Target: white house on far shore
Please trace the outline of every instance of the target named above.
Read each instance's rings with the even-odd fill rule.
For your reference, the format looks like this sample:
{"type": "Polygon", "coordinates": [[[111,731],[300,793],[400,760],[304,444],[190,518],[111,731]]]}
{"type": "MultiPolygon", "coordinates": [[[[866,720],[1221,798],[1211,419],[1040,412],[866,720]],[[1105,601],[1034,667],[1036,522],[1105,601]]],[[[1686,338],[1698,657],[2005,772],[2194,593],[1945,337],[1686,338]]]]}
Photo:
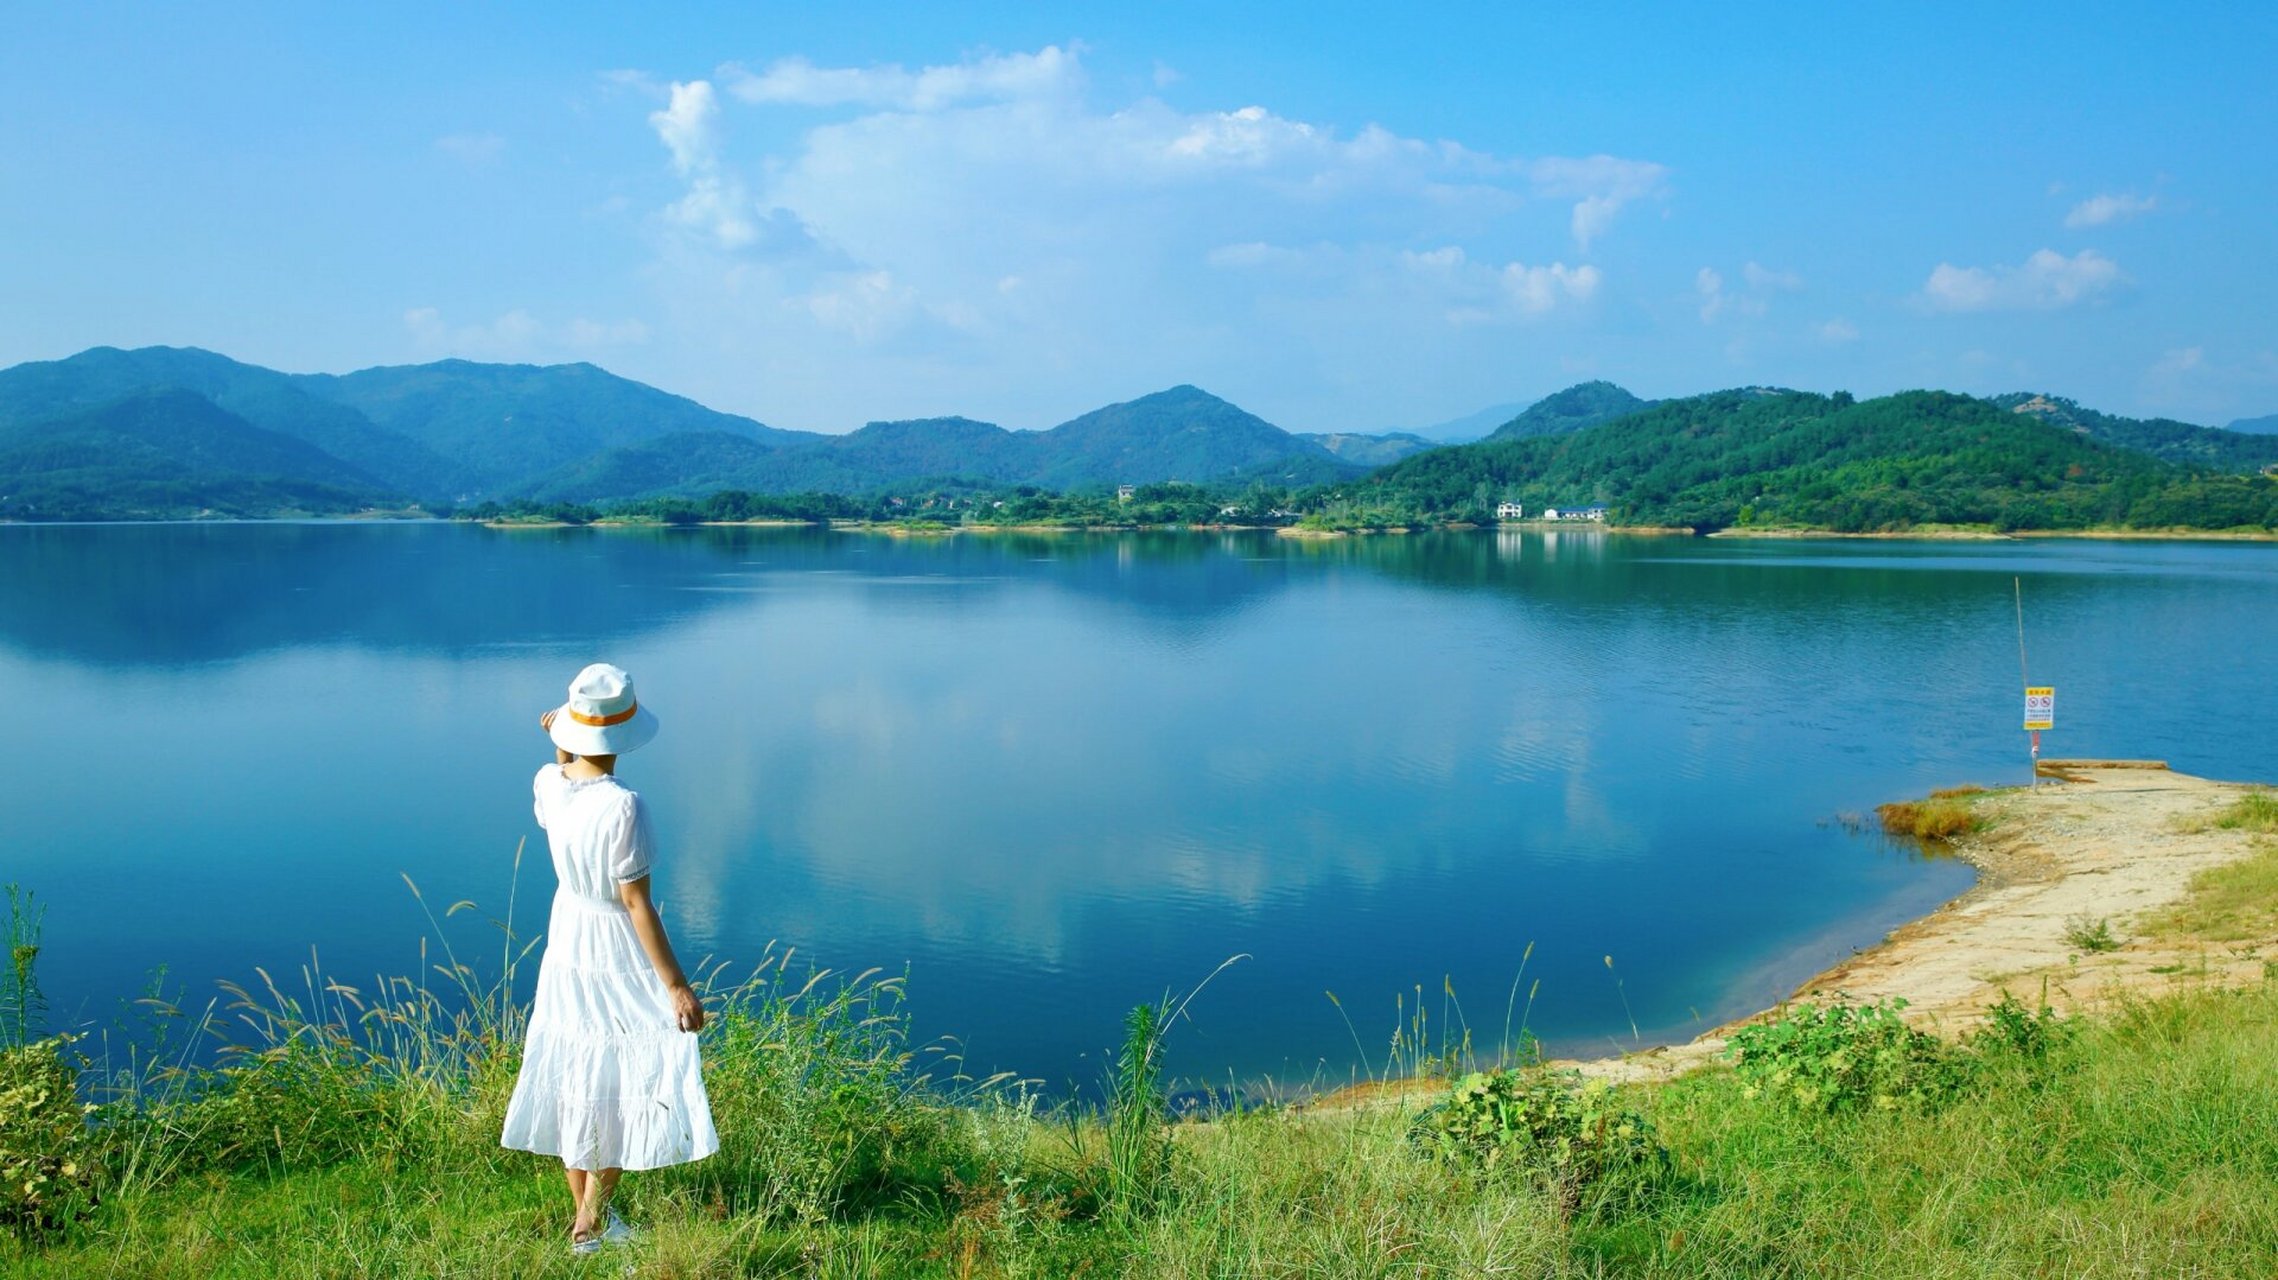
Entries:
{"type": "Polygon", "coordinates": [[[1546,521],[1568,521],[1581,520],[1602,522],[1607,518],[1608,510],[1604,505],[1597,506],[1560,508],[1546,508],[1543,512],[1541,518],[1546,521]]]}
{"type": "Polygon", "coordinates": [[[1498,520],[1517,520],[1523,518],[1523,508],[1521,504],[1510,502],[1505,502],[1498,505],[1495,515],[1498,520]]]}

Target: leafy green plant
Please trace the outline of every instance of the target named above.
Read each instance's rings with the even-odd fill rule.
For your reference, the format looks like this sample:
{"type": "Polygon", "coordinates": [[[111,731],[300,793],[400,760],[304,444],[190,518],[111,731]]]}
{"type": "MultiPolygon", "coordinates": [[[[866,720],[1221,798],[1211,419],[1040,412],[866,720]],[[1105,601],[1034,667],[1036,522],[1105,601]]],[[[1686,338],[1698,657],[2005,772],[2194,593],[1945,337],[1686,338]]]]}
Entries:
{"type": "Polygon", "coordinates": [[[1455,1083],[1446,1099],[1419,1116],[1410,1138],[1435,1159],[1451,1165],[1485,1169],[1516,1168],[1540,1177],[1566,1211],[1576,1207],[1585,1191],[1611,1178],[1650,1175],[1668,1167],[1668,1153],[1656,1140],[1652,1124],[1604,1082],[1584,1082],[1578,1072],[1530,1068],[1471,1073],[1455,1083]]]}
{"type": "Polygon", "coordinates": [[[2117,950],[2122,942],[2112,934],[2108,918],[2092,918],[2084,912],[2068,919],[2065,924],[2064,935],[2067,942],[2078,951],[2090,953],[2102,953],[2117,950]]]}
{"type": "Polygon", "coordinates": [[[2037,1008],[2030,1008],[2005,989],[1999,1002],[1987,1008],[1985,1024],[1968,1036],[1967,1045],[1983,1056],[1996,1059],[2004,1058],[2036,1064],[2046,1061],[2054,1050],[2072,1041],[2078,1033],[2078,1022],[2059,1016],[2044,997],[2037,1008]]]}
{"type": "Polygon", "coordinates": [[[30,895],[13,882],[5,887],[8,904],[7,941],[7,971],[0,978],[0,1046],[22,1047],[32,1042],[33,1032],[45,1012],[45,1000],[36,978],[36,962],[40,947],[40,932],[44,909],[35,909],[30,895]]]}
{"type": "Polygon", "coordinates": [[[1166,1028],[1165,1007],[1143,1002],[1129,1012],[1111,1081],[1106,1127],[1108,1203],[1117,1214],[1132,1217],[1152,1207],[1169,1178],[1170,1153],[1160,1045],[1166,1028]]]}
{"type": "Polygon", "coordinates": [[[1908,1026],[1901,1017],[1906,1001],[1895,999],[1870,1005],[1793,1006],[1776,1020],[1742,1028],[1731,1036],[1727,1053],[1733,1057],[1747,1097],[1769,1097],[1805,1112],[1824,1113],[1860,1109],[1934,1108],[1958,1094],[1969,1078],[1966,1058],[1937,1038],[1908,1026]]]}
{"type": "Polygon", "coordinates": [[[79,1065],[72,1050],[74,1038],[66,1036],[0,1049],[0,1227],[32,1235],[81,1217],[91,1206],[95,1171],[92,1145],[77,1092],[79,1065]]]}

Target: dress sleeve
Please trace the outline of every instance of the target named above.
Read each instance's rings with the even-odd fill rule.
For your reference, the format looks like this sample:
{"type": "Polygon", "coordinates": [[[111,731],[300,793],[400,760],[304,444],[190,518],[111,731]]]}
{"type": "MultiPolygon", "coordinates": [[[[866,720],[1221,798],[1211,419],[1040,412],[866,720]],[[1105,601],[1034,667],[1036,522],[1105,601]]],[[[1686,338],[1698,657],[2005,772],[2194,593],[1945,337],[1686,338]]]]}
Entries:
{"type": "Polygon", "coordinates": [[[607,835],[606,848],[609,873],[614,883],[623,884],[638,880],[650,874],[655,843],[646,808],[637,793],[627,792],[611,822],[607,835]]]}
{"type": "Polygon", "coordinates": [[[533,782],[533,807],[536,820],[541,828],[547,827],[547,805],[550,779],[560,777],[558,765],[542,766],[535,776],[533,782]]]}

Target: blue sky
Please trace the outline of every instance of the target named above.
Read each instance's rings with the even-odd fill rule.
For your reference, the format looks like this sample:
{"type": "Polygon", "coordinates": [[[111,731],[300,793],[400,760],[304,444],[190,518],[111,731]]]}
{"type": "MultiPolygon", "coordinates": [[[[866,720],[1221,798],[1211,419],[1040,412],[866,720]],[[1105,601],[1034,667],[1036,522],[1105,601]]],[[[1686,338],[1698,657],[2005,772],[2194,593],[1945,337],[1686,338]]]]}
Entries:
{"type": "Polygon", "coordinates": [[[875,419],[957,413],[1027,428],[1187,381],[1298,431],[1423,425],[1601,376],[1653,397],[1759,382],[1870,395],[1911,387],[2054,391],[2110,411],[2216,423],[2278,410],[2278,5],[1588,6],[1172,5],[744,5],[635,14],[627,6],[37,6],[12,13],[0,60],[0,364],[59,357],[91,345],[191,344],[290,371],[434,360],[585,361],[780,426],[838,432],[875,419]]]}

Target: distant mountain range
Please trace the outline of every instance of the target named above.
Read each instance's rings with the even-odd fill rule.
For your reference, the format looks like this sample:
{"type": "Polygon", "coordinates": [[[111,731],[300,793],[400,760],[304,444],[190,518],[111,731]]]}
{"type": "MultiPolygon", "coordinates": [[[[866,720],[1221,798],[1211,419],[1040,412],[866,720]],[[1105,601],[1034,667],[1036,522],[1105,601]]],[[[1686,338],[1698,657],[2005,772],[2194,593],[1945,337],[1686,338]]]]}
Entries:
{"type": "Polygon", "coordinates": [[[0,369],[0,517],[47,519],[330,513],[421,504],[431,509],[495,500],[588,502],[719,490],[873,492],[935,480],[1067,488],[1165,481],[1234,482],[1261,479],[1292,487],[1360,474],[1373,463],[1281,429],[1195,387],[1182,386],[1094,411],[1045,432],[1017,432],[959,417],[875,424],[843,436],[780,430],[580,364],[541,367],[448,361],[335,375],[289,375],[193,348],[95,349],[68,358],[0,369]]]}
{"type": "MultiPolygon", "coordinates": [[[[781,430],[579,364],[540,367],[448,361],[335,375],[287,375],[198,349],[93,349],[65,359],[0,369],[0,519],[122,519],[456,507],[488,501],[585,504],[720,492],[878,494],[938,487],[1090,489],[1178,480],[1232,488],[1262,481],[1285,491],[1340,484],[1387,467],[1364,488],[1445,515],[1491,491],[1528,494],[1528,502],[1624,502],[1667,518],[1737,519],[1738,505],[1697,495],[1679,500],[1682,473],[1632,457],[1696,458],[1710,425],[1746,420],[1750,431],[1766,430],[1763,403],[1784,404],[1787,417],[1868,428],[1874,458],[1932,450],[1892,424],[1950,422],[1962,415],[2024,448],[2011,426],[2025,424],[2106,450],[2066,462],[2115,479],[2136,464],[2247,474],[2278,464],[2278,436],[2108,416],[2051,394],[1880,400],[1869,416],[1849,412],[1849,400],[1757,387],[1676,401],[1648,402],[1607,381],[1582,382],[1518,410],[1504,405],[1486,441],[1441,447],[1421,432],[1292,434],[1194,386],[1179,386],[1090,412],[1046,431],[1015,431],[958,416],[871,424],[843,436],[781,430]],[[1460,495],[1433,477],[1465,476],[1460,495]]],[[[1797,441],[1850,458],[1863,447],[1822,424],[1742,457],[1719,455],[1703,465],[1722,479],[1816,463],[1797,441]]]]}
{"type": "Polygon", "coordinates": [[[2235,420],[2228,424],[2228,430],[2241,433],[2262,434],[2278,433],[2278,413],[2261,417],[2235,420]]]}

